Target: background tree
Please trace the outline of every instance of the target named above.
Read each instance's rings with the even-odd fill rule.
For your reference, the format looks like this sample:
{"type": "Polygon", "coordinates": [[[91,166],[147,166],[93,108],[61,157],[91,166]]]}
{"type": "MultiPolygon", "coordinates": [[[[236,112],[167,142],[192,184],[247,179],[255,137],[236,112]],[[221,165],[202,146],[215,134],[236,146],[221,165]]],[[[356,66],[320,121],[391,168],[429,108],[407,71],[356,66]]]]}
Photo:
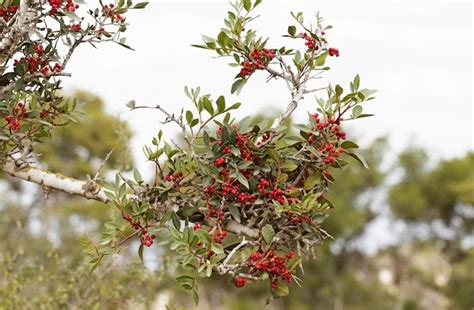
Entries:
{"type": "MultiPolygon", "coordinates": [[[[81,198],[70,198],[56,192],[46,194],[39,188],[28,186],[20,186],[13,178],[8,178],[3,181],[0,205],[0,255],[0,308],[33,308],[37,309],[64,308],[78,309],[93,308],[127,309],[139,305],[150,305],[164,287],[169,287],[161,270],[151,272],[143,267],[134,253],[130,252],[123,256],[128,264],[115,262],[105,265],[102,270],[90,274],[90,266],[77,239],[87,234],[93,238],[99,238],[104,224],[109,218],[111,211],[98,202],[86,202],[81,198]],[[28,203],[23,203],[24,199],[18,200],[18,196],[22,197],[29,196],[28,203]]],[[[86,121],[72,124],[65,129],[57,129],[50,145],[38,147],[42,164],[59,172],[77,177],[96,172],[109,151],[115,149],[101,171],[105,174],[112,168],[128,167],[132,158],[128,146],[131,134],[126,123],[106,114],[103,109],[104,105],[100,98],[85,92],[78,92],[74,94],[83,113],[87,114],[86,121]]]]}
{"type": "MultiPolygon", "coordinates": [[[[474,217],[474,153],[468,153],[464,157],[448,160],[443,160],[433,167],[429,168],[426,163],[427,153],[419,149],[410,149],[400,155],[399,166],[403,174],[402,180],[391,188],[389,192],[389,203],[395,217],[406,222],[409,230],[405,237],[409,243],[421,244],[423,248],[439,251],[441,256],[450,263],[452,269],[444,273],[445,281],[440,280],[441,292],[449,297],[453,302],[453,306],[462,309],[467,309],[474,306],[474,299],[471,293],[474,289],[471,275],[474,270],[473,257],[474,217]]],[[[436,281],[436,277],[430,277],[431,284],[436,281]]]]}

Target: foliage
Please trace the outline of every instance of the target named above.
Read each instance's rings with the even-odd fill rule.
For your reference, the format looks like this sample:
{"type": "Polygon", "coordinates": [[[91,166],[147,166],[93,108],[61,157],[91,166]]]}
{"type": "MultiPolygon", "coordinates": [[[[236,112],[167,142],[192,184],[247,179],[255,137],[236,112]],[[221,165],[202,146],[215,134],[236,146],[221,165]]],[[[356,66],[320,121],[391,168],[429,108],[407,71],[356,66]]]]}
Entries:
{"type": "Polygon", "coordinates": [[[0,162],[4,162],[5,158],[19,152],[26,158],[34,142],[42,142],[51,137],[53,127],[61,127],[75,121],[79,115],[76,109],[76,99],[64,100],[58,90],[60,89],[61,77],[71,75],[64,71],[72,55],[79,45],[88,43],[93,45],[104,42],[114,42],[126,47],[125,39],[120,35],[128,29],[124,15],[128,10],[144,8],[145,2],[133,5],[131,1],[120,1],[116,4],[104,5],[101,0],[99,8],[83,11],[79,4],[71,0],[26,1],[8,0],[1,3],[0,28],[0,162]]]}
{"type": "MultiPolygon", "coordinates": [[[[346,133],[340,128],[344,122],[370,116],[363,113],[362,103],[373,99],[374,91],[360,88],[360,79],[357,74],[346,91],[340,84],[309,90],[311,82],[330,68],[324,66],[328,57],[339,57],[339,50],[329,46],[326,32],[332,27],[323,25],[323,20],[318,14],[314,25],[307,25],[301,13],[291,13],[299,27],[289,25],[287,37],[306,47],[302,49],[266,48],[269,40],[258,36],[256,31],[249,28],[253,11],[262,1],[241,0],[234,3],[223,28],[216,38],[204,37],[205,44],[196,47],[212,50],[221,56],[234,58],[231,66],[240,68],[230,92],[239,92],[252,75],[259,71],[268,72],[270,80],[283,78],[293,98],[282,114],[272,122],[257,124],[249,117],[237,122],[230,113],[240,107],[240,103],[228,104],[223,95],[215,99],[209,94],[201,94],[200,88],[184,90],[194,107],[177,115],[171,114],[159,106],[153,107],[166,115],[165,123],[173,123],[182,129],[183,145],[168,142],[159,131],[152,147],[144,146],[145,155],[156,165],[158,176],[155,184],[146,184],[138,171],[134,169],[132,181],[119,172],[113,184],[104,183],[107,192],[100,191],[98,174],[72,193],[107,202],[117,210],[116,216],[107,222],[99,243],[86,239],[79,240],[90,257],[90,269],[94,270],[102,264],[106,256],[124,252],[126,242],[136,237],[140,238],[139,256],[143,256],[144,247],[150,247],[158,234],[170,242],[170,248],[179,254],[179,263],[190,272],[175,278],[186,289],[192,291],[195,302],[199,299],[196,276],[209,277],[213,273],[232,275],[236,287],[242,287],[249,281],[268,280],[272,296],[277,297],[289,295],[288,283],[301,280],[296,276],[296,267],[312,253],[314,246],[330,236],[321,226],[334,204],[325,197],[330,185],[336,181],[331,171],[348,165],[347,158],[353,158],[368,169],[367,160],[352,150],[358,147],[356,143],[346,140],[346,133]],[[284,125],[305,95],[324,90],[327,96],[317,96],[315,110],[310,113],[306,124],[297,124],[288,129],[284,125]],[[291,129],[297,129],[298,134],[291,134],[291,129]]],[[[11,176],[29,166],[35,143],[42,143],[54,134],[52,129],[77,120],[77,99],[65,100],[58,91],[65,67],[79,44],[111,41],[127,47],[121,35],[127,25],[123,16],[129,9],[145,8],[146,2],[133,5],[130,0],[107,5],[101,2],[98,9],[88,11],[81,19],[78,14],[80,6],[71,0],[6,2],[2,17],[4,30],[2,62],[2,84],[0,102],[2,137],[0,152],[11,176]]],[[[64,178],[47,174],[47,178],[35,182],[47,187],[59,187],[64,178]]],[[[69,142],[88,144],[95,133],[84,132],[86,140],[69,142]]],[[[105,156],[107,144],[96,149],[97,156],[105,156]]],[[[144,108],[132,101],[128,105],[131,109],[144,108]]],[[[70,173],[81,173],[80,167],[73,167],[70,173]]],[[[49,157],[52,169],[55,157],[49,157]]],[[[76,180],[67,179],[69,183],[78,184],[76,180]]]]}
{"type": "Polygon", "coordinates": [[[405,178],[390,190],[389,197],[391,209],[396,216],[405,220],[431,224],[438,219],[442,220],[446,226],[455,230],[461,235],[472,233],[474,226],[474,220],[468,210],[474,203],[473,180],[474,154],[470,153],[463,158],[442,161],[439,165],[432,169],[427,169],[424,151],[417,149],[410,149],[400,155],[400,164],[405,178]]]}
{"type": "MultiPolygon", "coordinates": [[[[322,27],[322,19],[318,17],[316,28],[304,26],[302,14],[293,14],[296,20],[307,34],[299,36],[312,42],[304,52],[285,49],[266,49],[267,39],[258,38],[254,30],[248,29],[244,39],[243,30],[252,19],[249,14],[259,2],[240,1],[234,4],[224,27],[215,40],[205,36],[205,45],[197,47],[214,50],[221,56],[232,56],[236,63],[230,66],[242,66],[231,91],[238,91],[257,70],[267,70],[272,78],[284,78],[294,97],[288,108],[276,121],[256,124],[249,116],[236,123],[229,112],[241,106],[239,102],[228,106],[224,95],[214,99],[208,94],[202,95],[200,88],[192,89],[185,88],[185,92],[194,105],[194,110],[186,110],[177,116],[169,113],[160,106],[154,107],[166,115],[165,123],[174,123],[181,128],[185,144],[181,146],[164,141],[161,132],[153,140],[154,147],[144,147],[146,156],[156,164],[159,176],[155,186],[145,186],[138,172],[134,173],[135,180],[122,179],[118,176],[107,194],[113,204],[141,238],[143,246],[152,246],[154,232],[159,232],[171,222],[171,249],[180,253],[182,265],[203,277],[208,277],[214,272],[232,275],[236,287],[243,287],[248,281],[269,280],[272,293],[277,297],[289,294],[285,282],[300,281],[294,271],[302,259],[310,254],[314,246],[329,236],[320,226],[333,204],[323,196],[334,181],[330,168],[341,168],[347,164],[345,156],[353,157],[367,168],[365,158],[351,151],[358,145],[345,139],[346,134],[339,128],[342,122],[363,117],[361,103],[371,99],[372,90],[359,89],[360,79],[357,75],[350,85],[350,92],[346,93],[340,85],[326,87],[327,99],[317,98],[318,113],[310,114],[307,123],[293,125],[300,133],[292,136],[282,124],[295,108],[304,94],[312,92],[306,89],[308,81],[329,68],[322,66],[327,55],[336,55],[334,49],[328,49],[325,31],[331,27],[322,27]],[[270,67],[273,58],[279,61],[281,72],[270,67]],[[286,65],[284,57],[292,57],[294,67],[286,65]],[[217,130],[210,130],[210,124],[217,125],[217,130]]],[[[103,242],[113,249],[122,243],[115,236],[123,229],[120,223],[112,223],[103,242]]],[[[192,290],[197,302],[195,275],[186,274],[176,278],[187,289],[192,290]]],[[[93,261],[98,263],[110,249],[105,248],[93,261]]],[[[132,109],[145,108],[132,101],[127,105],[132,109]]]]}

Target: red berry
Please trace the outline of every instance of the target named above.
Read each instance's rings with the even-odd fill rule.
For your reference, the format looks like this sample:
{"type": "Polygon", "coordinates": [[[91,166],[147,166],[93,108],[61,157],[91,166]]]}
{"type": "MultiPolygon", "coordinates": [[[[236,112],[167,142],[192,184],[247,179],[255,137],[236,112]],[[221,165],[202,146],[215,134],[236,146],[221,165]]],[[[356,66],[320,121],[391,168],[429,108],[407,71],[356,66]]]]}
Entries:
{"type": "Polygon", "coordinates": [[[239,276],[234,279],[234,283],[237,288],[241,288],[244,287],[247,281],[247,279],[239,276]]]}

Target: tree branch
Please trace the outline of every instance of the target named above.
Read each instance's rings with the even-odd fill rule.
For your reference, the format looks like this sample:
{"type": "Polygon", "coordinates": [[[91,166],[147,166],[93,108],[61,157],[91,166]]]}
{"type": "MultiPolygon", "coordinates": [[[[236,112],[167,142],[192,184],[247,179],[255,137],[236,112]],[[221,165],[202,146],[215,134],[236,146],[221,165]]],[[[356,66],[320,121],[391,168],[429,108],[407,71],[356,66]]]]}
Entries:
{"type": "MultiPolygon", "coordinates": [[[[84,197],[84,198],[99,201],[105,203],[110,202],[110,199],[106,196],[103,188],[93,180],[83,181],[68,177],[57,173],[53,173],[36,167],[28,166],[25,168],[19,168],[14,159],[7,159],[5,163],[1,166],[1,170],[7,173],[11,176],[20,179],[37,184],[44,187],[56,190],[73,195],[84,197]]],[[[242,234],[254,239],[258,238],[259,232],[258,230],[243,225],[231,220],[225,226],[225,230],[237,234],[242,234]]]]}
{"type": "Polygon", "coordinates": [[[13,159],[7,159],[1,168],[5,172],[13,177],[37,184],[41,186],[57,190],[65,193],[99,201],[106,203],[109,201],[102,187],[93,181],[83,181],[64,176],[60,174],[54,173],[34,167],[30,166],[20,169],[13,159]]]}

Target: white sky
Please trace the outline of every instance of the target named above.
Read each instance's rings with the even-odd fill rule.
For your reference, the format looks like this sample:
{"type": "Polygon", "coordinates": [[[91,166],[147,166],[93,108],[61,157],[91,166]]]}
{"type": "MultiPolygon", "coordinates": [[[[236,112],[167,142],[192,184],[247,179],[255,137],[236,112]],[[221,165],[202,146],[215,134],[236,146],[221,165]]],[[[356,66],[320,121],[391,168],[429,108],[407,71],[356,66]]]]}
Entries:
{"type": "MultiPolygon", "coordinates": [[[[278,47],[285,42],[302,46],[304,42],[288,41],[281,37],[292,22],[289,11],[303,11],[308,22],[315,11],[319,11],[329,24],[335,26],[328,34],[331,45],[340,48],[341,57],[328,59],[332,70],[315,87],[325,86],[328,81],[346,86],[358,72],[361,76],[361,86],[378,89],[377,99],[367,104],[364,111],[377,116],[353,123],[352,129],[362,140],[361,145],[380,135],[388,134],[394,151],[399,151],[407,145],[419,145],[428,148],[436,158],[458,156],[473,148],[472,67],[472,4],[468,2],[372,2],[274,1],[267,0],[262,3],[256,12],[262,16],[253,25],[262,35],[271,37],[269,47],[278,47]]],[[[130,51],[114,45],[101,46],[98,50],[82,46],[71,62],[67,72],[73,72],[73,77],[65,81],[65,90],[85,89],[105,98],[108,111],[128,121],[134,132],[133,148],[139,168],[145,168],[142,146],[149,143],[159,129],[162,118],[158,111],[148,110],[129,112],[125,105],[131,98],[141,105],[161,105],[175,112],[188,103],[183,91],[184,85],[198,86],[215,97],[225,94],[228,102],[243,102],[238,115],[242,116],[260,112],[277,114],[289,101],[289,93],[281,80],[265,84],[265,74],[259,71],[238,97],[230,96],[230,86],[238,69],[227,66],[225,60],[211,59],[211,52],[190,47],[190,43],[201,43],[201,34],[216,35],[228,8],[227,1],[204,2],[200,1],[173,2],[153,1],[147,8],[127,15],[131,25],[127,34],[127,42],[137,50],[130,51]]],[[[296,121],[304,121],[307,110],[314,111],[316,107],[314,99],[309,95],[295,115],[296,121]]]]}

